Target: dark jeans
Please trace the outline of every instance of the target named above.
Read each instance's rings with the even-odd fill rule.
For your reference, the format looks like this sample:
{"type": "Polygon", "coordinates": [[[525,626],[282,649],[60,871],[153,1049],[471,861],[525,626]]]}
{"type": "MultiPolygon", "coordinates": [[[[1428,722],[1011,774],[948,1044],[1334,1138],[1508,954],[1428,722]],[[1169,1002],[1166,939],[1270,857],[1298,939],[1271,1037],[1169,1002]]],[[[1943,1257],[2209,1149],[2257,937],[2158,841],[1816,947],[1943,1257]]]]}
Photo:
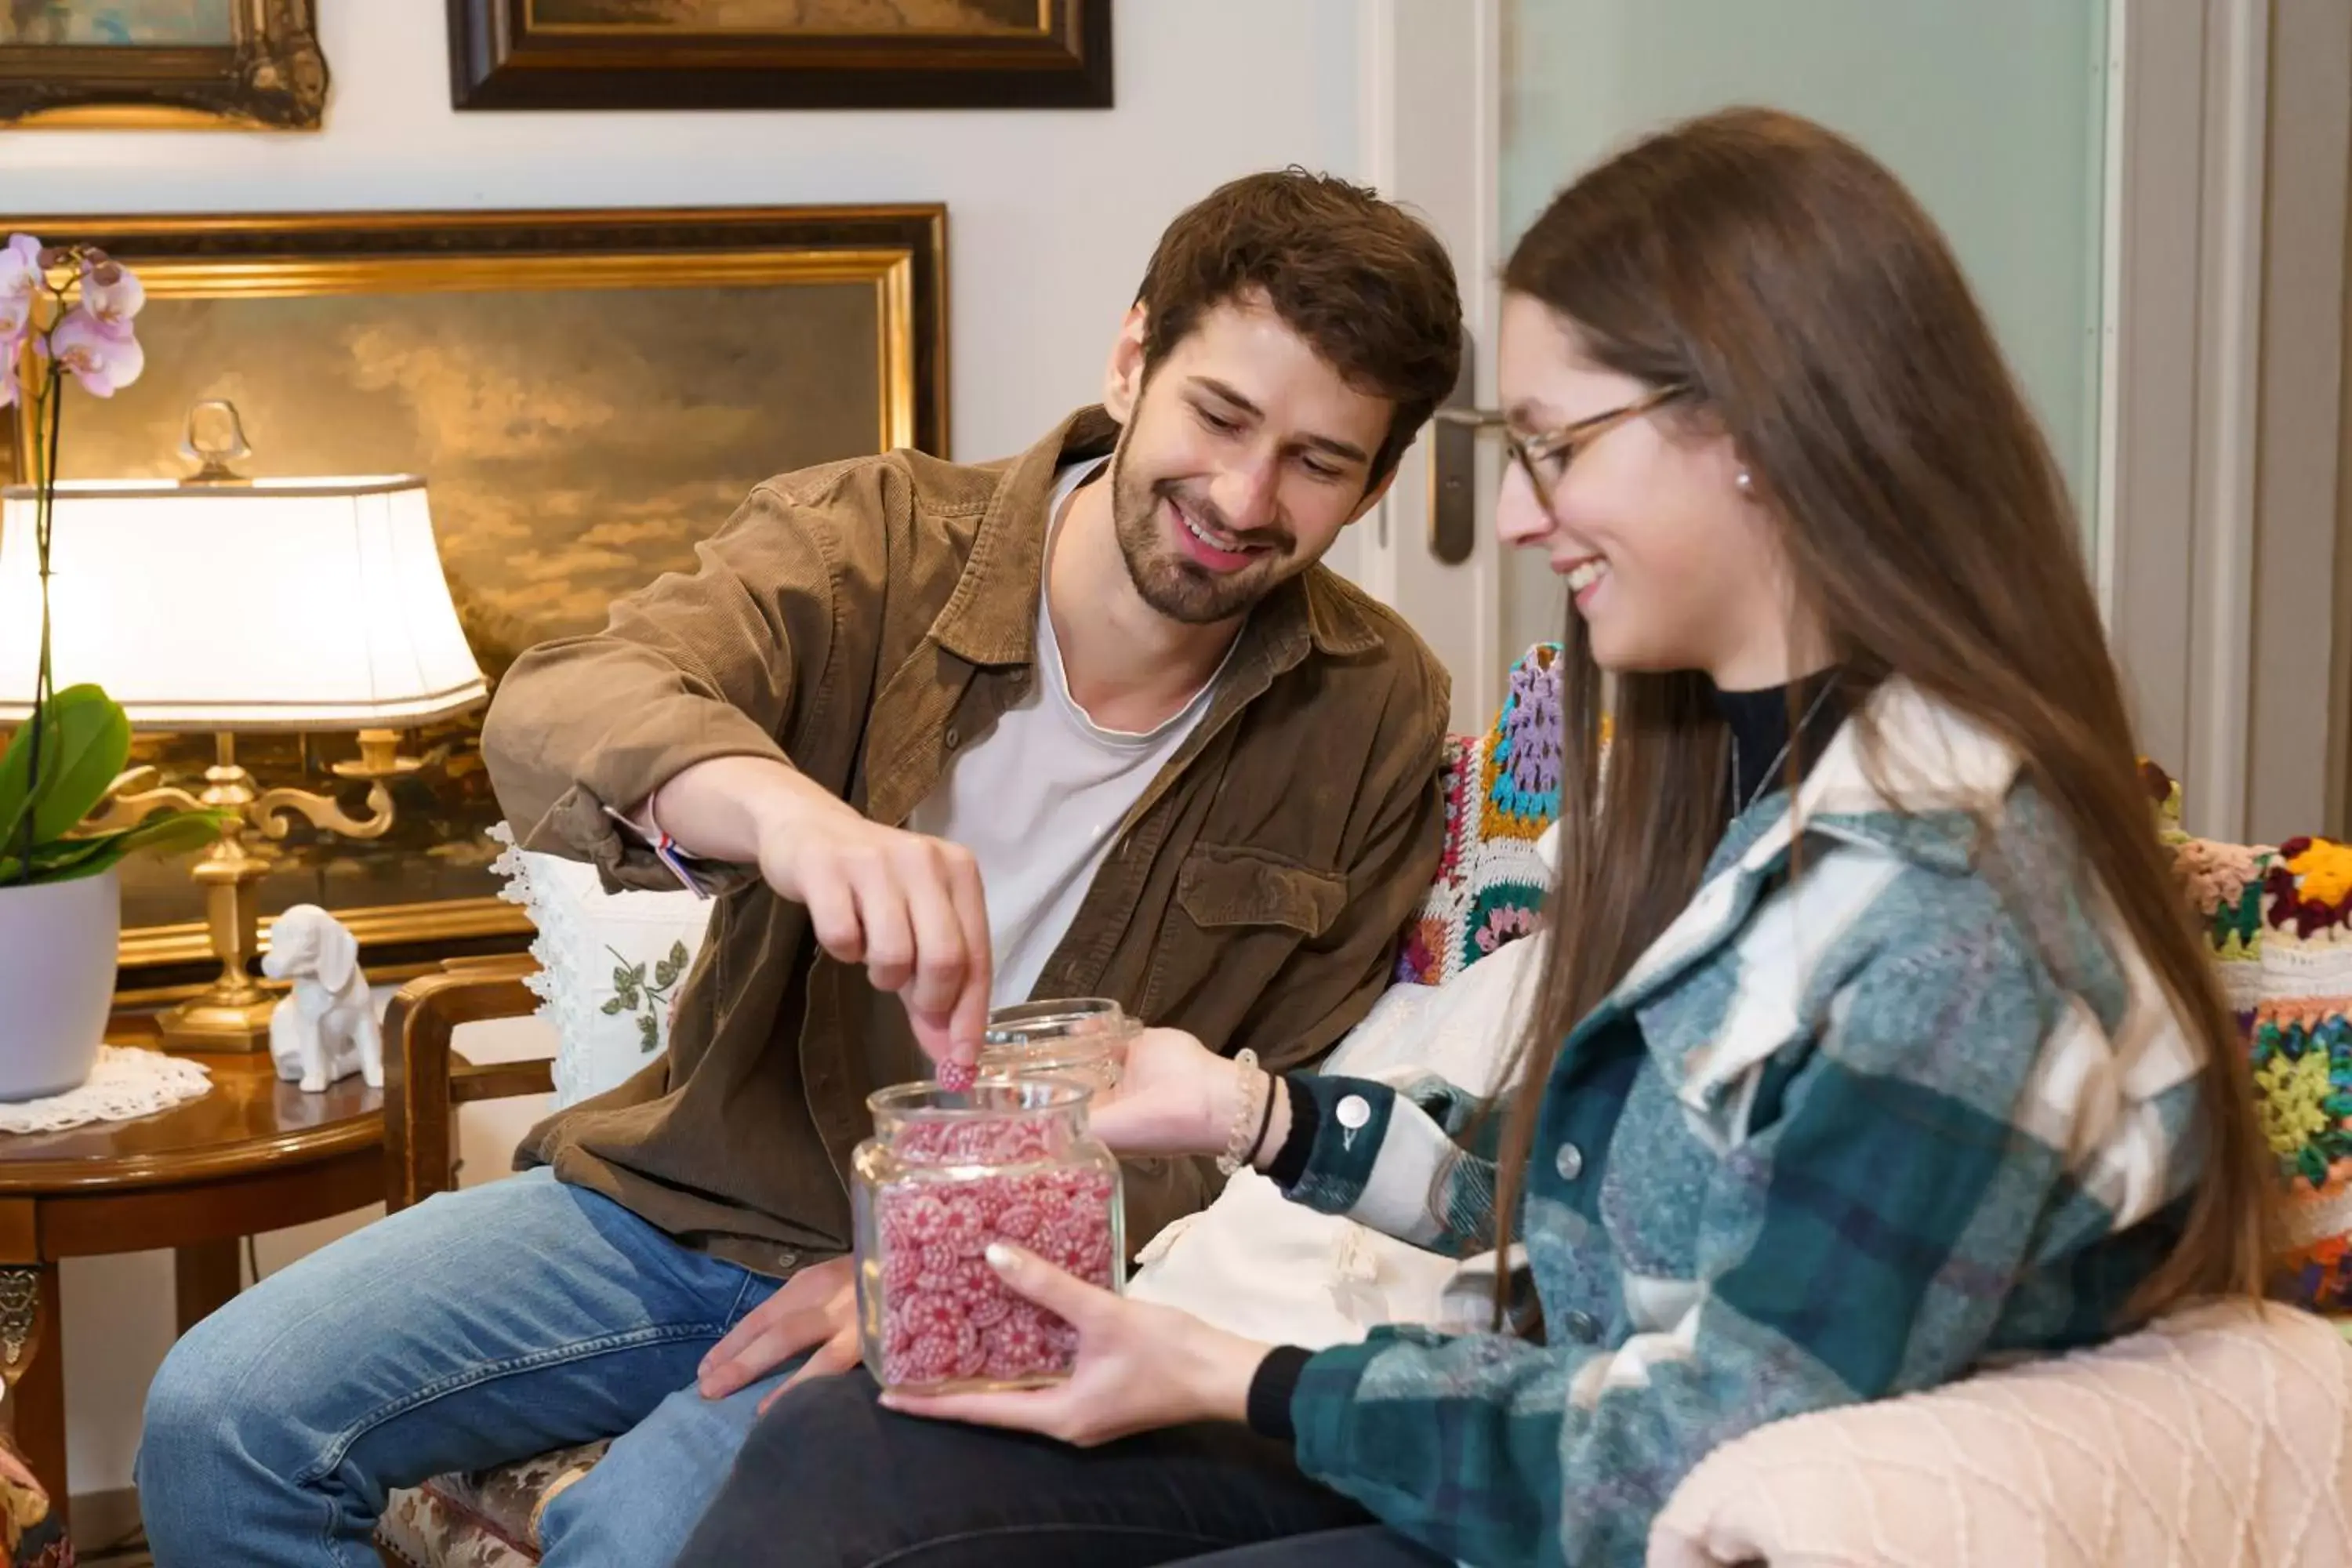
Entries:
{"type": "Polygon", "coordinates": [[[1378,1525],[1356,1504],[1299,1473],[1286,1447],[1226,1425],[1171,1429],[1084,1451],[1035,1436],[919,1420],[881,1410],[870,1378],[859,1371],[798,1387],[754,1426],[729,1477],[677,1561],[678,1568],[1148,1568],[1165,1563],[1206,1562],[1234,1568],[1419,1568],[1445,1562],[1378,1525]]]}

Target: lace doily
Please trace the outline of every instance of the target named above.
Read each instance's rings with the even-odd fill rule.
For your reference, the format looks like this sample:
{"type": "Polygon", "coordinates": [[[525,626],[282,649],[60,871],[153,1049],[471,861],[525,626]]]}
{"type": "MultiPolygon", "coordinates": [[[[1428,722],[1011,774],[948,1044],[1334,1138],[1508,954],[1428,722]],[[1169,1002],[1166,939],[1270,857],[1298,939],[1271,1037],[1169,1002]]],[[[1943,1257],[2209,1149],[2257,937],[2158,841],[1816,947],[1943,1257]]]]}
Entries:
{"type": "Polygon", "coordinates": [[[60,1094],[21,1101],[0,1101],[0,1132],[41,1132],[61,1131],[93,1121],[127,1120],[163,1110],[209,1091],[209,1070],[201,1064],[152,1050],[102,1046],[91,1075],[81,1086],[60,1094]]]}

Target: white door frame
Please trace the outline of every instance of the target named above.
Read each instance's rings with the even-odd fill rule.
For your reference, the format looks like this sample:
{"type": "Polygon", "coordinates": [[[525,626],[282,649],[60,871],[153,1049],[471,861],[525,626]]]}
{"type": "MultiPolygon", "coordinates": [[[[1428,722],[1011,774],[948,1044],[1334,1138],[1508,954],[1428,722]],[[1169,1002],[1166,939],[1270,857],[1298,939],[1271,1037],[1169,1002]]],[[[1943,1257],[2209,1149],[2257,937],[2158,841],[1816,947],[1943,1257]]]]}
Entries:
{"type": "Polygon", "coordinates": [[[2341,6],[2253,0],[2113,0],[2124,64],[2112,318],[2110,472],[2102,539],[2103,599],[2145,751],[2179,778],[2189,828],[2216,839],[2267,841],[2325,829],[2330,804],[2329,753],[2343,747],[2352,703],[2330,643],[2343,410],[2347,192],[2352,142],[2352,16],[2341,6]]]}
{"type": "MultiPolygon", "coordinates": [[[[1499,254],[1500,11],[1498,0],[1363,0],[1360,31],[1360,170],[1367,183],[1425,217],[1448,246],[1459,277],[1478,404],[1492,405],[1499,254]]],[[[1407,617],[1454,674],[1453,724],[1458,731],[1482,732],[1498,710],[1506,665],[1519,650],[1501,647],[1502,593],[1499,548],[1483,521],[1468,559],[1449,566],[1430,549],[1432,441],[1426,432],[1404,456],[1388,497],[1357,528],[1356,581],[1407,617]]],[[[1481,443],[1477,481],[1482,498],[1490,496],[1501,475],[1491,443],[1481,443]]]]}

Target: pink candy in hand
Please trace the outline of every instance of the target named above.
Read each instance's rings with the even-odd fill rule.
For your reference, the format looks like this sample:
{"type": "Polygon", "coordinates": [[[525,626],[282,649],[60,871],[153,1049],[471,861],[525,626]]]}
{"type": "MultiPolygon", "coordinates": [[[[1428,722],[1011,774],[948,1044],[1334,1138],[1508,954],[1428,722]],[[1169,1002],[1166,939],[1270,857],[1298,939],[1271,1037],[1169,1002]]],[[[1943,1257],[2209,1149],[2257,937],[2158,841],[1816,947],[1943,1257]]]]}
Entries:
{"type": "Polygon", "coordinates": [[[978,1079],[976,1065],[948,1059],[936,1064],[935,1080],[940,1088],[950,1092],[961,1093],[970,1091],[978,1079]]]}

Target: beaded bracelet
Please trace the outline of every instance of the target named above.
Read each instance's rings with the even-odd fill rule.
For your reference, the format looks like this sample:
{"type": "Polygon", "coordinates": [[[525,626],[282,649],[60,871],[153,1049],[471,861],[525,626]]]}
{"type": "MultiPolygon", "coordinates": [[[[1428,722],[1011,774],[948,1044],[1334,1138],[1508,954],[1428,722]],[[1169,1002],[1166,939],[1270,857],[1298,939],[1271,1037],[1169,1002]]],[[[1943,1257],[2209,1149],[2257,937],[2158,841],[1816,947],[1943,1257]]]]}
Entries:
{"type": "Polygon", "coordinates": [[[1276,1083],[1272,1073],[1260,1073],[1264,1082],[1264,1103],[1256,1132],[1244,1157],[1244,1163],[1255,1169],[1263,1150],[1267,1132],[1270,1128],[1276,1098],[1276,1083]]]}
{"type": "Polygon", "coordinates": [[[1245,1047],[1234,1057],[1236,1070],[1243,1075],[1242,1096],[1228,1132],[1225,1152],[1216,1160],[1219,1173],[1229,1177],[1240,1169],[1248,1153],[1246,1140],[1260,1113],[1259,1099],[1267,1095],[1268,1078],[1258,1070],[1255,1051],[1245,1047]]]}

